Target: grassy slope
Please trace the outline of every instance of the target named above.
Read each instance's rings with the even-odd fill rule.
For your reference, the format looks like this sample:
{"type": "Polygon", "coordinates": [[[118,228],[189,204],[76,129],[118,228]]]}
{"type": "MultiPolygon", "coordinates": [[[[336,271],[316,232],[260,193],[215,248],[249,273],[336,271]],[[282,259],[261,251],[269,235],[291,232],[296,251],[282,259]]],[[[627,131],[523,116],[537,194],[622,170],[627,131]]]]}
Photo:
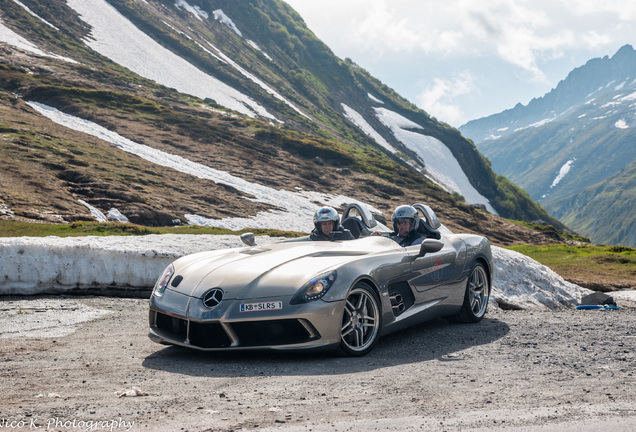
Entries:
{"type": "Polygon", "coordinates": [[[591,232],[590,237],[593,241],[611,244],[621,244],[636,245],[636,193],[636,160],[624,170],[600,183],[589,187],[580,192],[574,197],[563,201],[559,205],[569,210],[563,212],[562,218],[569,226],[580,232],[591,232]],[[615,221],[622,221],[619,227],[615,226],[615,221]]]}
{"type": "Polygon", "coordinates": [[[594,290],[605,291],[611,291],[619,289],[636,289],[636,249],[619,246],[587,245],[570,246],[564,245],[518,245],[509,248],[527,255],[549,267],[565,279],[594,290]]]}

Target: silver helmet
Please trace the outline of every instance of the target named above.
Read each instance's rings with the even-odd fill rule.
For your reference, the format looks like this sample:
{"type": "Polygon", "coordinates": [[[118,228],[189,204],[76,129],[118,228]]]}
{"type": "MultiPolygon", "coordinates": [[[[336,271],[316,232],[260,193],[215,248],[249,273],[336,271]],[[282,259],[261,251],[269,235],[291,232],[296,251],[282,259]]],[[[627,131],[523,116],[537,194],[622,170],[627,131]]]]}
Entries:
{"type": "Polygon", "coordinates": [[[392,216],[393,227],[396,233],[398,230],[397,223],[404,219],[411,219],[411,224],[409,230],[409,235],[412,231],[416,230],[419,224],[420,217],[418,211],[413,207],[409,205],[403,205],[396,208],[392,216]]]}
{"type": "Polygon", "coordinates": [[[320,208],[315,212],[313,222],[314,220],[314,226],[319,230],[319,224],[323,222],[328,222],[330,221],[334,223],[333,229],[335,230],[339,224],[339,216],[337,212],[333,207],[325,206],[320,208]]]}

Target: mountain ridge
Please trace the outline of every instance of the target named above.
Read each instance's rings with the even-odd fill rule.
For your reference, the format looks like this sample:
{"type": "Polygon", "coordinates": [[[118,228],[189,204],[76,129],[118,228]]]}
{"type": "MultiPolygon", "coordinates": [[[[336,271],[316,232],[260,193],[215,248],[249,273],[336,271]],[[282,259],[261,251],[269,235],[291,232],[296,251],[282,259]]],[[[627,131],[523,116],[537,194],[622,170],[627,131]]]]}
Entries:
{"type": "MultiPolygon", "coordinates": [[[[74,10],[80,2],[24,0],[32,15],[16,2],[3,0],[1,23],[46,50],[71,58],[75,63],[4,44],[1,71],[3,152],[12,158],[1,164],[3,185],[0,200],[15,216],[31,220],[61,221],[86,220],[79,198],[103,209],[114,205],[137,224],[168,224],[190,212],[214,218],[241,213],[250,215],[277,207],[270,204],[245,201],[232,185],[189,179],[173,172],[169,175],[178,181],[157,175],[158,168],[117,153],[118,164],[107,162],[109,145],[56,126],[35,115],[22,101],[37,101],[114,130],[132,140],[187,157],[273,187],[339,191],[368,200],[388,214],[397,201],[426,201],[463,229],[478,229],[486,220],[494,226],[509,225],[462,202],[460,194],[453,194],[424,178],[426,163],[419,152],[401,142],[375,114],[378,104],[419,125],[410,137],[427,136],[444,143],[458,161],[473,185],[503,216],[542,221],[565,228],[511,183],[492,172],[486,159],[454,129],[435,120],[348,60],[340,60],[308,30],[297,14],[283,2],[252,0],[239,4],[229,1],[158,1],[130,2],[121,0],[99,3],[112,8],[164,48],[184,58],[210,76],[250,96],[243,103],[247,110],[263,109],[274,114],[264,120],[231,112],[211,96],[199,99],[136,74],[99,52],[99,31],[74,10]],[[341,103],[349,103],[396,151],[392,153],[343,115],[341,103]],[[217,10],[233,18],[242,35],[214,16],[217,10]]],[[[514,241],[492,227],[493,236],[503,242],[514,241]]],[[[519,236],[531,239],[532,234],[525,232],[519,236]]]]}
{"type": "Polygon", "coordinates": [[[508,177],[565,224],[595,242],[636,247],[636,241],[627,228],[635,225],[636,199],[607,200],[607,191],[618,188],[613,194],[625,197],[634,197],[636,186],[630,166],[636,159],[636,148],[633,144],[636,131],[636,53],[631,45],[625,45],[613,56],[594,59],[575,69],[554,89],[541,98],[534,99],[526,106],[518,105],[513,109],[468,123],[460,128],[464,135],[474,140],[478,149],[490,159],[494,171],[508,177]],[[591,194],[593,190],[600,192],[598,198],[591,194]]]}
{"type": "Polygon", "coordinates": [[[586,64],[573,70],[551,90],[542,97],[534,98],[526,105],[519,103],[513,108],[479,119],[471,120],[458,128],[463,134],[478,143],[491,139],[501,137],[514,132],[515,128],[510,127],[504,131],[500,130],[504,124],[515,125],[517,129],[527,127],[549,118],[556,120],[561,116],[567,115],[568,111],[583,103],[594,93],[599,91],[613,81],[632,74],[635,80],[634,70],[636,70],[636,52],[631,45],[625,44],[612,57],[606,56],[589,60],[586,64]]]}

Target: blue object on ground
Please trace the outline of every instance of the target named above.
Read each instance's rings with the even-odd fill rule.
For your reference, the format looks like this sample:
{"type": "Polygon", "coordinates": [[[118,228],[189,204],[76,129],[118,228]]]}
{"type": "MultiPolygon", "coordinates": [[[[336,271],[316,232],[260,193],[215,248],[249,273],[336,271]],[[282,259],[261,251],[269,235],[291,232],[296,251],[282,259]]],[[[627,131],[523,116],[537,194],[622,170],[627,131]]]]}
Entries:
{"type": "Polygon", "coordinates": [[[619,310],[619,307],[615,306],[601,305],[580,305],[575,308],[578,310],[619,310]]]}

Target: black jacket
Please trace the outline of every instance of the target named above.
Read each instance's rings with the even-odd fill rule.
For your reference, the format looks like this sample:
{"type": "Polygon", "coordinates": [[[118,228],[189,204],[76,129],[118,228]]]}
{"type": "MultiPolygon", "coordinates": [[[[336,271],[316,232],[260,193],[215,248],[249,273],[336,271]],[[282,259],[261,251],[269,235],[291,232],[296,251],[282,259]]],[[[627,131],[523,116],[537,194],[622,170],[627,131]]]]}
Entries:
{"type": "Polygon", "coordinates": [[[414,230],[409,233],[408,237],[402,237],[396,232],[391,233],[388,237],[395,241],[401,246],[404,247],[422,243],[426,236],[414,230]]]}
{"type": "Polygon", "coordinates": [[[315,241],[330,241],[351,240],[355,239],[351,232],[340,225],[338,228],[330,233],[329,236],[325,236],[318,228],[314,228],[310,235],[310,240],[315,241]]]}

